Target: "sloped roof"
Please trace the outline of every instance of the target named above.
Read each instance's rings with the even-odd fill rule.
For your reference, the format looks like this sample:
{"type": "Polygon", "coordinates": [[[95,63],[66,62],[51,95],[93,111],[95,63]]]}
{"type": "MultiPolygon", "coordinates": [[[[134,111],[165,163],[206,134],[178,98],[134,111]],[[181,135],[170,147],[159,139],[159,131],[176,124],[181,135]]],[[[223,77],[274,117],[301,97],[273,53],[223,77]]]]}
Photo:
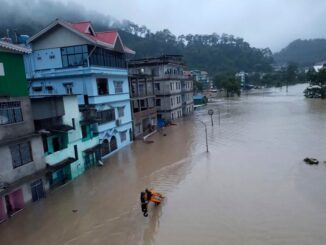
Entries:
{"type": "Polygon", "coordinates": [[[8,50],[12,52],[16,52],[24,54],[25,53],[31,53],[31,49],[24,47],[14,44],[8,42],[0,41],[0,47],[8,50]]]}
{"type": "Polygon", "coordinates": [[[86,39],[89,42],[97,46],[100,46],[107,49],[114,50],[115,46],[116,46],[117,42],[120,42],[124,53],[134,54],[136,52],[127,47],[123,44],[118,32],[117,31],[99,32],[95,32],[90,21],[84,21],[75,23],[71,23],[57,19],[56,20],[28,40],[28,44],[34,41],[56,26],[59,25],[73,32],[82,38],[86,39]]]}

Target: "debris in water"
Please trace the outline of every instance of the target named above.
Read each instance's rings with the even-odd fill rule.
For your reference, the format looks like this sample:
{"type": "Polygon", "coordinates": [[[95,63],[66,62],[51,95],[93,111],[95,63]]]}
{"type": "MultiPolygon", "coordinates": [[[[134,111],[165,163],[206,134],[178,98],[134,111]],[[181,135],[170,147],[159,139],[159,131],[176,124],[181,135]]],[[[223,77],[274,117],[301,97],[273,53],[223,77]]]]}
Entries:
{"type": "Polygon", "coordinates": [[[75,213],[79,211],[77,209],[73,209],[72,212],[75,213]]]}
{"type": "Polygon", "coordinates": [[[145,140],[144,143],[149,144],[154,143],[154,141],[152,140],[145,140]]]}
{"type": "Polygon", "coordinates": [[[320,163],[319,162],[317,159],[313,158],[305,158],[304,161],[305,162],[308,164],[312,165],[316,165],[320,163]]]}
{"type": "Polygon", "coordinates": [[[167,136],[168,135],[164,133],[163,136],[167,136]]]}

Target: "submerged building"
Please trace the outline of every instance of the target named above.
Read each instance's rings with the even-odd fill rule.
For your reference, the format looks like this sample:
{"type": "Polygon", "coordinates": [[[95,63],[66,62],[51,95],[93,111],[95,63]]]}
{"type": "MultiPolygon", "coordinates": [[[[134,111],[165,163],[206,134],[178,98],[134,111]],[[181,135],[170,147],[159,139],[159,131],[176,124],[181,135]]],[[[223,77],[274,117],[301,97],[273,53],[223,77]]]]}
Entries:
{"type": "Polygon", "coordinates": [[[46,96],[32,97],[32,111],[35,124],[35,128],[42,136],[44,150],[45,160],[47,167],[47,174],[51,188],[55,187],[75,178],[91,167],[97,164],[100,159],[99,137],[93,131],[93,126],[95,121],[84,118],[82,114],[79,110],[77,97],[73,95],[67,95],[63,96],[46,96]]]}
{"type": "Polygon", "coordinates": [[[129,79],[130,93],[131,101],[131,105],[133,116],[134,136],[137,137],[145,135],[155,130],[157,123],[157,113],[155,105],[154,82],[154,78],[150,74],[146,74],[142,71],[138,72],[136,73],[130,72],[129,79]]]}
{"type": "Polygon", "coordinates": [[[0,41],[0,222],[5,220],[19,211],[24,208],[25,204],[31,201],[37,201],[45,196],[45,190],[49,187],[46,178],[46,168],[41,136],[35,131],[30,100],[28,93],[28,87],[25,74],[23,58],[23,54],[29,54],[30,50],[11,43],[0,41]]]}
{"type": "Polygon", "coordinates": [[[117,31],[95,32],[90,22],[71,23],[57,19],[27,41],[31,45],[32,53],[25,56],[25,65],[27,69],[27,77],[30,83],[30,96],[62,95],[77,95],[79,107],[86,117],[97,118],[93,129],[99,137],[101,145],[101,156],[104,157],[126,145],[132,141],[132,123],[126,59],[127,54],[135,53],[124,45],[117,31]]]}
{"type": "Polygon", "coordinates": [[[155,104],[157,111],[157,115],[158,119],[173,120],[180,118],[187,114],[191,114],[193,111],[193,102],[192,98],[193,94],[193,82],[191,78],[183,74],[185,64],[181,55],[164,55],[156,58],[149,58],[133,60],[129,61],[129,69],[132,74],[142,73],[149,74],[153,77],[154,82],[155,104]]]}

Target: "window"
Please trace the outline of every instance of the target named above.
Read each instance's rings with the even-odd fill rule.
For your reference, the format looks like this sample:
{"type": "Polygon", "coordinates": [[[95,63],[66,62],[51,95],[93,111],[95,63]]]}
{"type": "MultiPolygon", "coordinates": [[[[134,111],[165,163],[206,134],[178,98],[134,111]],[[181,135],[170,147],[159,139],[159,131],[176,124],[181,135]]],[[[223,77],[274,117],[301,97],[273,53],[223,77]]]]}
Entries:
{"type": "Polygon", "coordinates": [[[100,123],[104,123],[114,121],[115,119],[115,110],[113,109],[108,109],[110,110],[98,111],[97,113],[98,118],[100,118],[100,123]]]}
{"type": "Polygon", "coordinates": [[[161,106],[161,100],[160,99],[156,99],[156,106],[161,106]]]}
{"type": "Polygon", "coordinates": [[[121,142],[127,141],[126,140],[127,134],[127,129],[126,131],[120,132],[120,138],[121,142]]]}
{"type": "Polygon", "coordinates": [[[101,48],[97,48],[93,51],[93,47],[89,46],[92,51],[92,55],[90,57],[90,64],[93,66],[103,66],[108,67],[125,68],[127,67],[125,54],[107,50],[101,48]]]}
{"type": "Polygon", "coordinates": [[[173,98],[171,98],[171,106],[173,106],[173,98]]]}
{"type": "Polygon", "coordinates": [[[71,83],[67,83],[63,84],[64,88],[65,86],[66,94],[70,95],[73,94],[73,84],[71,83]]]}
{"type": "Polygon", "coordinates": [[[88,134],[89,130],[89,129],[87,125],[82,125],[84,126],[81,126],[82,135],[82,139],[84,139],[88,138],[89,132],[88,134]]]}
{"type": "Polygon", "coordinates": [[[170,89],[172,92],[173,88],[173,83],[170,83],[170,89]]]}
{"type": "Polygon", "coordinates": [[[24,121],[23,120],[23,118],[21,108],[21,103],[19,102],[3,102],[1,103],[0,104],[0,125],[10,124],[20,122],[24,121]]]}
{"type": "Polygon", "coordinates": [[[14,145],[11,145],[10,148],[12,159],[13,167],[16,168],[23,165],[28,163],[32,161],[32,154],[30,142],[25,142],[23,143],[18,144],[14,145]]]}
{"type": "Polygon", "coordinates": [[[119,93],[123,93],[123,82],[121,81],[114,81],[115,92],[116,94],[119,93]]]}
{"type": "Polygon", "coordinates": [[[3,63],[0,63],[0,76],[5,76],[4,66],[3,63]]]}
{"type": "Polygon", "coordinates": [[[108,90],[108,80],[104,78],[98,78],[96,79],[97,85],[98,95],[108,95],[109,91],[108,90]]]}
{"type": "Polygon", "coordinates": [[[118,117],[123,117],[124,115],[124,107],[118,107],[118,117]]]}
{"type": "Polygon", "coordinates": [[[159,83],[155,83],[155,90],[160,91],[160,84],[159,83]]]}
{"type": "Polygon", "coordinates": [[[34,86],[36,87],[32,87],[32,91],[35,92],[41,92],[43,90],[41,86],[34,86]]]}
{"type": "Polygon", "coordinates": [[[84,66],[85,66],[89,63],[87,62],[88,54],[87,45],[82,45],[80,46],[75,46],[63,48],[61,48],[61,55],[62,59],[63,67],[84,66]]]}

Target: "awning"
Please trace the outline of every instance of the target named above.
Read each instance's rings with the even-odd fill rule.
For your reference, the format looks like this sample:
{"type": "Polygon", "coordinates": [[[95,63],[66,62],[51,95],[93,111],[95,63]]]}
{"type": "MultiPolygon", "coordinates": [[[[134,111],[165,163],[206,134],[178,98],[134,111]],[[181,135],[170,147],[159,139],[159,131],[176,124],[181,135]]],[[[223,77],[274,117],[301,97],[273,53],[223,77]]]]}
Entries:
{"type": "Polygon", "coordinates": [[[64,133],[69,131],[75,128],[71,127],[73,126],[67,125],[61,124],[63,125],[58,125],[50,128],[49,130],[50,132],[59,133],[64,133]]]}
{"type": "Polygon", "coordinates": [[[76,161],[77,159],[70,157],[68,158],[67,158],[53,165],[52,163],[51,165],[47,163],[47,168],[48,172],[54,172],[76,161]]]}
{"type": "Polygon", "coordinates": [[[26,141],[34,137],[38,137],[41,135],[37,133],[30,133],[32,134],[28,134],[20,137],[17,137],[10,139],[1,140],[0,143],[0,147],[3,146],[15,143],[15,142],[19,142],[26,141]]]}
{"type": "Polygon", "coordinates": [[[22,177],[22,178],[15,181],[11,183],[6,183],[6,188],[0,189],[0,195],[2,195],[6,194],[10,192],[16,188],[22,186],[22,185],[41,178],[46,175],[46,169],[42,169],[30,175],[22,177]]]}
{"type": "Polygon", "coordinates": [[[100,149],[100,145],[96,145],[96,146],[89,148],[83,151],[83,152],[87,154],[95,152],[100,149]]]}

